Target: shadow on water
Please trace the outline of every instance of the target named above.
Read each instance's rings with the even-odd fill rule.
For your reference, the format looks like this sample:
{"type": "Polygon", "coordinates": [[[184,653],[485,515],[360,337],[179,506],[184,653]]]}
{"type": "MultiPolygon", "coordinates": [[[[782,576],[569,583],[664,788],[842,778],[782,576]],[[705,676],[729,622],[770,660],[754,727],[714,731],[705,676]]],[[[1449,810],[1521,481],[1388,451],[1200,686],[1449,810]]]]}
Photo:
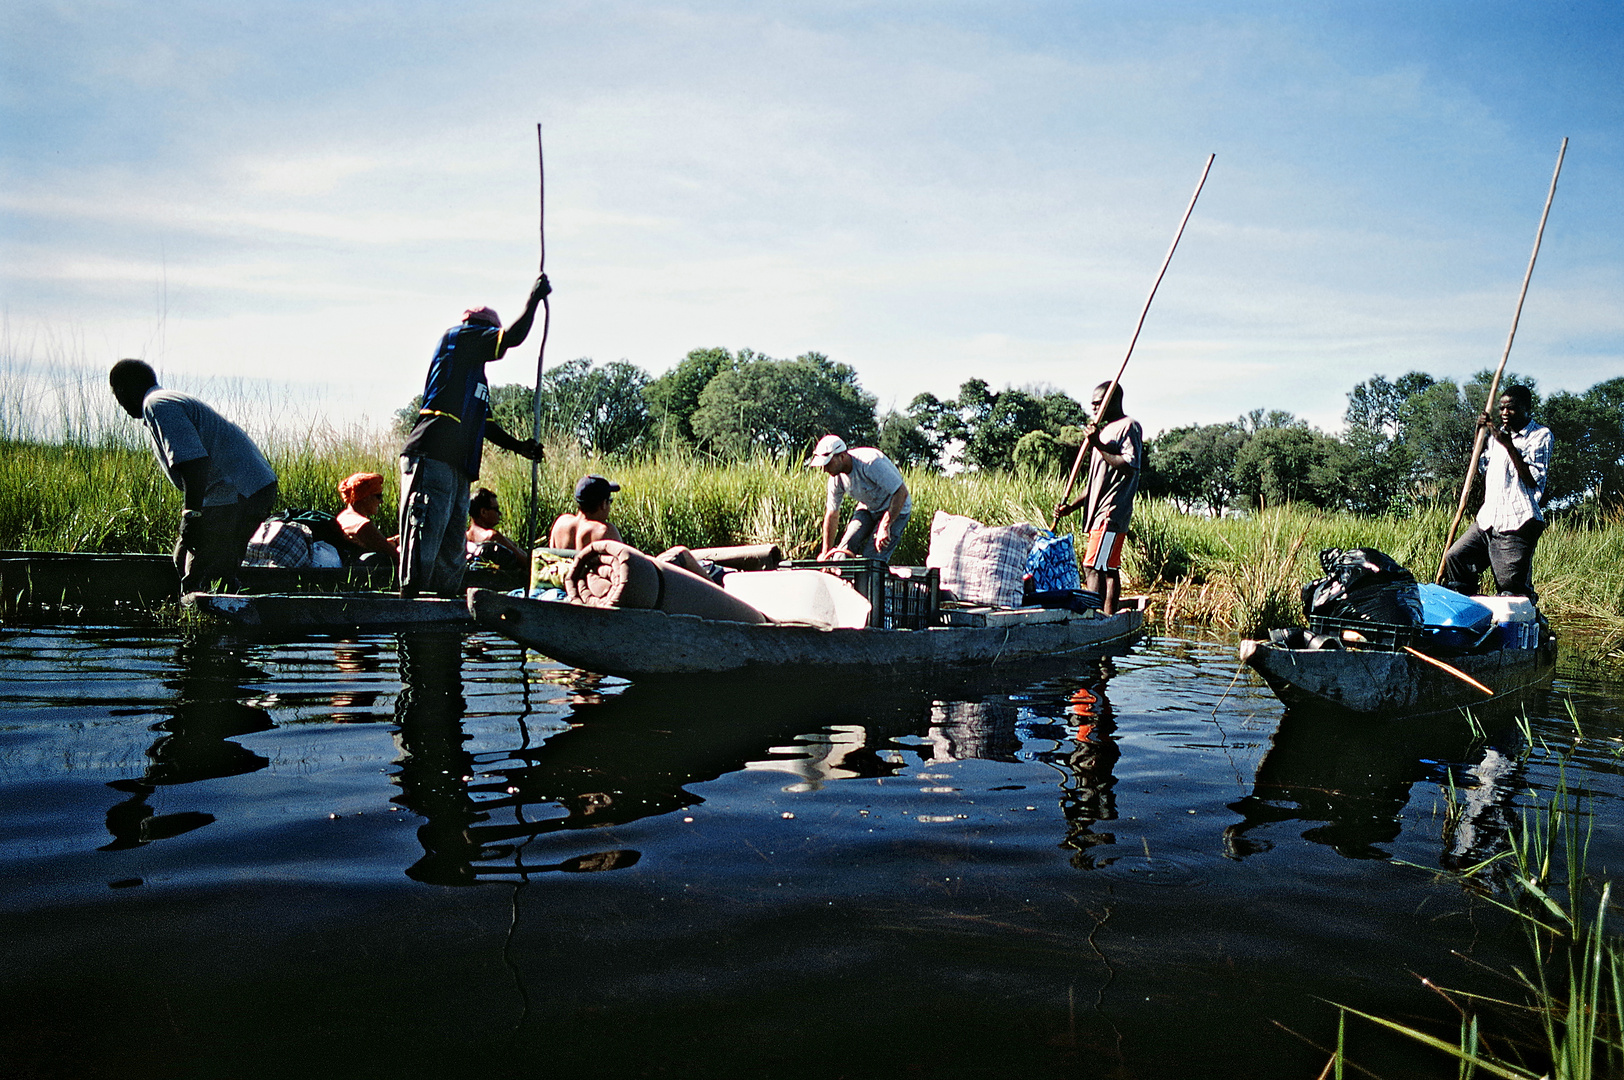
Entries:
{"type": "Polygon", "coordinates": [[[161,734],[146,751],[147,764],[141,776],[112,781],[107,786],[131,796],[107,810],[107,827],[114,839],[101,850],[120,850],[179,835],[213,823],[214,814],[193,811],[158,814],[149,804],[149,799],[161,787],[243,775],[265,768],[269,761],[231,739],[269,730],[275,725],[267,711],[243,702],[253,692],[248,688],[267,679],[266,672],[249,661],[247,648],[206,634],[183,638],[175,652],[175,677],[164,684],[175,692],[170,717],[152,727],[161,734]]]}

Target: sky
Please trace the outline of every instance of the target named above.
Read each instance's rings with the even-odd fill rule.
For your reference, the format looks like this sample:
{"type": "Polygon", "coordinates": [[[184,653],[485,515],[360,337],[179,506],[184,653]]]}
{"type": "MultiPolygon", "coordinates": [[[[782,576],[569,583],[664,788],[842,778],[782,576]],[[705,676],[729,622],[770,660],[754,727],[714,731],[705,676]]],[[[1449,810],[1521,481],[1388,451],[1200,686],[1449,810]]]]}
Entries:
{"type": "MultiPolygon", "coordinates": [[[[0,362],[92,386],[115,358],[143,356],[172,384],[245,379],[346,421],[380,423],[418,392],[437,338],[472,305],[517,317],[541,257],[536,124],[544,143],[546,269],[556,289],[544,362],[628,360],[658,375],[695,348],[719,346],[788,358],[813,350],[852,366],[884,411],[924,391],[949,398],[964,380],[1057,387],[1081,399],[1115,372],[1208,153],[1216,162],[1123,377],[1127,407],[1152,431],[1280,408],[1334,431],[1356,382],[1415,370],[1460,379],[1500,361],[1562,138],[1572,139],[1509,364],[1551,394],[1624,374],[1624,3],[1006,2],[398,2],[391,0],[243,3],[11,0],[0,16],[0,362]]],[[[490,369],[492,383],[533,382],[540,334],[490,369]]]]}

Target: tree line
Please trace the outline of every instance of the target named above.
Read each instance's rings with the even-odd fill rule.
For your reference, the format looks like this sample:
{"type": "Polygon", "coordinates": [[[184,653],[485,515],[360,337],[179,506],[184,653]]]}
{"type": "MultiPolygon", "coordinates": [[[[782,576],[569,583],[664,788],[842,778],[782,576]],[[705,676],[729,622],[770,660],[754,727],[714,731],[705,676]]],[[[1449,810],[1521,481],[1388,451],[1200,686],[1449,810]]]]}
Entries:
{"type": "MultiPolygon", "coordinates": [[[[876,397],[861,388],[854,369],[815,352],[780,360],[746,349],[693,349],[673,369],[656,378],[626,360],[599,365],[584,357],[554,366],[540,379],[543,438],[573,442],[592,455],[646,453],[678,448],[719,459],[802,456],[826,432],[836,432],[853,445],[875,445],[901,466],[928,470],[1017,470],[1037,475],[1056,474],[1072,465],[1090,416],[1084,404],[1052,386],[994,389],[981,378],[965,381],[953,399],[920,393],[903,409],[878,413],[876,397]]],[[[1230,422],[1169,428],[1148,441],[1141,491],[1212,515],[1292,503],[1371,514],[1401,513],[1422,503],[1455,498],[1492,373],[1484,370],[1462,384],[1413,371],[1393,380],[1377,375],[1350,390],[1341,434],[1326,433],[1285,411],[1257,409],[1230,422]]],[[[1556,442],[1546,495],[1553,506],[1607,512],[1624,508],[1624,378],[1614,378],[1580,393],[1534,394],[1534,417],[1552,430],[1556,442]]],[[[529,434],[535,397],[531,387],[512,384],[492,388],[491,414],[507,431],[529,434]]],[[[416,421],[419,397],[396,415],[403,431],[416,421]]],[[[1534,387],[1533,379],[1509,373],[1503,383],[1534,387]]]]}

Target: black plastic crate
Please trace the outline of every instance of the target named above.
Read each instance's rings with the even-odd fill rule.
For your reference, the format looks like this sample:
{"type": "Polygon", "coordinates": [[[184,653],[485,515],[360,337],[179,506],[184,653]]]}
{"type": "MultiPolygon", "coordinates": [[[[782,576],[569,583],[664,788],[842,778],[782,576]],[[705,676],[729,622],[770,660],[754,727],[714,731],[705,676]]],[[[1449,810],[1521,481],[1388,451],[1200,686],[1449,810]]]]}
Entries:
{"type": "Polygon", "coordinates": [[[894,568],[886,575],[883,617],[885,627],[895,629],[923,629],[935,624],[939,611],[939,568],[901,567],[894,568]]]}
{"type": "Polygon", "coordinates": [[[1405,646],[1414,646],[1420,643],[1425,633],[1423,626],[1390,624],[1354,619],[1343,619],[1320,616],[1309,616],[1309,632],[1344,638],[1344,631],[1356,632],[1368,643],[1375,646],[1397,650],[1405,646]]]}
{"type": "Polygon", "coordinates": [[[869,626],[902,629],[921,629],[933,624],[939,611],[939,569],[918,567],[892,567],[880,560],[869,557],[827,561],[799,560],[784,562],[780,566],[796,569],[815,569],[836,574],[851,585],[870,602],[869,626]]]}

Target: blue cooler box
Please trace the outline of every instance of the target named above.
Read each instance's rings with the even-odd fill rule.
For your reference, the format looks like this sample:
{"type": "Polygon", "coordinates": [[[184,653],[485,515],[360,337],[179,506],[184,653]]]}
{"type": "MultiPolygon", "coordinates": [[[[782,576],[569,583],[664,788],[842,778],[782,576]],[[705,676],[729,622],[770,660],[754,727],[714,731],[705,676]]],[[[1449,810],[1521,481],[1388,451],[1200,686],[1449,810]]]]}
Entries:
{"type": "Polygon", "coordinates": [[[1483,644],[1496,629],[1494,610],[1475,600],[1430,582],[1418,585],[1427,639],[1448,648],[1471,649],[1483,644]]]}

